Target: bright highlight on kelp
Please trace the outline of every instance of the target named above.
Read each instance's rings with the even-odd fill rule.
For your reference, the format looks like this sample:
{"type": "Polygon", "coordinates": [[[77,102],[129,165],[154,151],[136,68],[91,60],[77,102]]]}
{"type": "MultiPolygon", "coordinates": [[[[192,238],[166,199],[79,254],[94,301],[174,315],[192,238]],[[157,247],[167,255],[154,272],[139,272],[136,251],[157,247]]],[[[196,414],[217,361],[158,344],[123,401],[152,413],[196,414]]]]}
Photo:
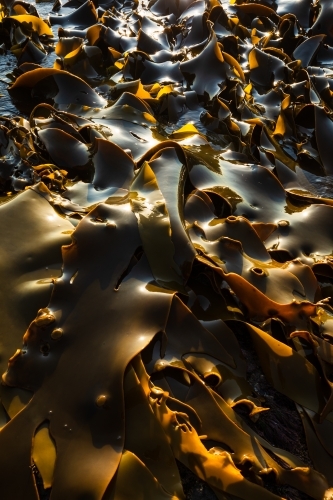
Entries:
{"type": "Polygon", "coordinates": [[[332,223],[333,91],[332,5],[328,0],[291,2],[266,0],[262,3],[212,0],[89,1],[56,2],[47,18],[28,2],[2,0],[0,11],[1,52],[12,52],[18,60],[8,90],[19,115],[0,117],[0,267],[0,350],[2,381],[0,388],[0,496],[5,500],[76,500],[185,499],[176,459],[209,485],[218,499],[330,499],[333,494],[333,235],[332,223]],[[277,447],[256,424],[270,415],[271,403],[252,381],[241,347],[243,342],[251,343],[268,384],[289,399],[303,424],[309,459],[277,447]]]}

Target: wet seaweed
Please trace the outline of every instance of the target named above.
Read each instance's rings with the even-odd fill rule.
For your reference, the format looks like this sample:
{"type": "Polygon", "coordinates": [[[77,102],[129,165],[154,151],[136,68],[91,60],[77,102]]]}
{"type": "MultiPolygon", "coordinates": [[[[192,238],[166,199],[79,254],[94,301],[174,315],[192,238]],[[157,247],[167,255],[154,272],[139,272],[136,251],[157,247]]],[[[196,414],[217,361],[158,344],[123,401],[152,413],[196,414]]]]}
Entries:
{"type": "Polygon", "coordinates": [[[107,500],[187,498],[249,499],[308,498],[327,500],[333,495],[333,349],[332,168],[333,100],[331,2],[319,2],[185,0],[55,2],[54,6],[4,0],[0,4],[0,56],[18,62],[3,78],[13,105],[0,115],[0,190],[1,278],[0,493],[3,500],[82,499],[107,500]]]}

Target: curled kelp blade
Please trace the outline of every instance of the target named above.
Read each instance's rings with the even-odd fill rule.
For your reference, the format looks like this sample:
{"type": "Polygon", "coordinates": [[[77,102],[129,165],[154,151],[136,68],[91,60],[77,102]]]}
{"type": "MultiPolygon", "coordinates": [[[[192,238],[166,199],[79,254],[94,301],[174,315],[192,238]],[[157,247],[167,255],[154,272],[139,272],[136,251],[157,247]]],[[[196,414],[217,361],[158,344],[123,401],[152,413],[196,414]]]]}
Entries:
{"type": "Polygon", "coordinates": [[[34,103],[48,101],[58,104],[67,105],[73,103],[77,103],[89,106],[104,106],[105,100],[101,97],[84,82],[79,78],[64,71],[50,68],[38,68],[27,72],[17,78],[10,88],[9,91],[13,98],[19,102],[23,102],[27,98],[34,103]]]}
{"type": "Polygon", "coordinates": [[[95,138],[91,149],[90,156],[92,157],[91,166],[94,171],[92,179],[88,178],[92,182],[78,182],[67,188],[62,197],[82,207],[92,207],[98,203],[103,202],[109,199],[120,200],[125,200],[128,195],[130,184],[134,176],[135,163],[131,157],[115,144],[104,139],[99,138],[95,138]]]}
{"type": "Polygon", "coordinates": [[[94,5],[92,1],[88,0],[83,3],[71,13],[66,15],[52,15],[49,17],[51,25],[58,25],[66,27],[72,27],[85,28],[93,24],[97,21],[97,13],[94,5]]]}
{"type": "Polygon", "coordinates": [[[2,250],[3,260],[6,264],[1,273],[4,280],[1,288],[2,292],[2,359],[8,358],[20,344],[19,340],[22,336],[22,331],[30,322],[38,309],[48,302],[53,286],[53,282],[61,273],[61,246],[70,242],[70,235],[73,229],[72,224],[61,217],[54,209],[52,195],[42,183],[25,191],[6,204],[0,206],[0,218],[2,229],[2,250]],[[14,309],[18,312],[14,316],[9,311],[14,309]]]}
{"type": "Polygon", "coordinates": [[[176,249],[174,243],[170,238],[171,226],[170,214],[164,197],[157,182],[157,178],[149,164],[146,161],[143,165],[131,186],[131,203],[132,209],[136,216],[138,221],[141,239],[156,281],[167,288],[174,289],[182,289],[183,279],[181,270],[175,259],[176,255],[176,249]],[[163,252],[164,256],[162,260],[156,258],[156,249],[158,248],[158,253],[163,252]],[[154,230],[150,231],[153,226],[154,230]]]}
{"type": "Polygon", "coordinates": [[[114,106],[98,109],[91,107],[73,104],[69,105],[60,105],[61,109],[78,115],[91,122],[86,124],[86,129],[81,131],[86,135],[89,142],[93,142],[94,137],[109,140],[130,154],[136,162],[143,157],[153,146],[159,144],[159,142],[156,137],[156,119],[148,112],[149,108],[144,106],[139,99],[129,100],[129,105],[125,100],[124,104],[117,105],[118,100],[114,106]]]}

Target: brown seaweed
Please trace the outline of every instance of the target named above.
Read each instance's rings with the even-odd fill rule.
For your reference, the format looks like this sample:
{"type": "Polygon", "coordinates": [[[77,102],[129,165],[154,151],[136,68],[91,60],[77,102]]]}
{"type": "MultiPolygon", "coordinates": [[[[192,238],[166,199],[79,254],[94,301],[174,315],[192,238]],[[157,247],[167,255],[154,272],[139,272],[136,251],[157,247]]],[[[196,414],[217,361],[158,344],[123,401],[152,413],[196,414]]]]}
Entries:
{"type": "Polygon", "coordinates": [[[209,484],[217,499],[331,498],[333,485],[333,344],[332,175],[333,96],[331,3],[327,1],[276,2],[176,0],[81,2],[56,3],[49,17],[24,1],[3,1],[0,5],[1,44],[17,57],[17,66],[8,77],[8,91],[20,114],[0,117],[0,172],[1,296],[0,357],[2,380],[0,387],[0,495],[5,500],[40,500],[44,489],[51,500],[185,499],[177,460],[209,484]],[[304,459],[295,445],[292,450],[276,446],[256,423],[270,418],[272,406],[249,377],[242,347],[244,341],[251,344],[264,378],[277,394],[285,395],[303,425],[309,459],[304,459]]]}

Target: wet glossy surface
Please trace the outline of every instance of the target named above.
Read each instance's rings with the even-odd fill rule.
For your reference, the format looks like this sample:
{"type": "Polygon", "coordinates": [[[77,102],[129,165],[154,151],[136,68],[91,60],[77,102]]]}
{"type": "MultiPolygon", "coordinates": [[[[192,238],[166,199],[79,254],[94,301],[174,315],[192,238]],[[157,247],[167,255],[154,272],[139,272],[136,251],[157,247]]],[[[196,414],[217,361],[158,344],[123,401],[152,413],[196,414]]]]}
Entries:
{"type": "Polygon", "coordinates": [[[212,487],[217,499],[278,499],[266,481],[287,485],[315,500],[329,499],[333,488],[333,253],[333,160],[333,41],[331,1],[321,0],[314,6],[307,0],[254,2],[208,0],[96,1],[39,4],[2,0],[0,14],[1,115],[0,120],[0,310],[0,358],[2,381],[0,388],[0,496],[5,500],[40,500],[42,493],[38,475],[51,500],[185,499],[176,461],[181,462],[212,487]],[[271,409],[247,378],[247,365],[237,339],[240,332],[252,342],[267,382],[295,403],[304,427],[312,467],[288,451],[277,448],[252,429],[233,408],[243,406],[255,422],[271,409]]]}

